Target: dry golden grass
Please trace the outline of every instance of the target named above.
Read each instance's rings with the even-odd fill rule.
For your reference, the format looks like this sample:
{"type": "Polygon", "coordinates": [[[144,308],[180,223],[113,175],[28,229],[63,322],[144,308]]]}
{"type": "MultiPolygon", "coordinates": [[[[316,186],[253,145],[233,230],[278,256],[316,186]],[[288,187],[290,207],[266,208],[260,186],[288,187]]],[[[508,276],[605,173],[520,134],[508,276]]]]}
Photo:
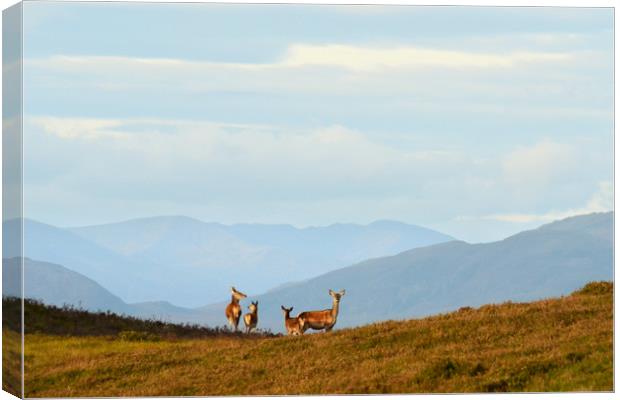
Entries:
{"type": "Polygon", "coordinates": [[[21,335],[18,333],[7,329],[3,329],[2,342],[2,389],[18,397],[21,397],[21,335]]]}
{"type": "Polygon", "coordinates": [[[111,337],[61,337],[42,334],[26,335],[25,384],[27,397],[197,395],[375,393],[525,391],[613,391],[612,348],[612,331],[613,297],[611,283],[596,283],[571,296],[531,303],[491,305],[418,320],[379,323],[357,328],[299,337],[255,338],[226,337],[148,341],[129,341],[111,337]]]}

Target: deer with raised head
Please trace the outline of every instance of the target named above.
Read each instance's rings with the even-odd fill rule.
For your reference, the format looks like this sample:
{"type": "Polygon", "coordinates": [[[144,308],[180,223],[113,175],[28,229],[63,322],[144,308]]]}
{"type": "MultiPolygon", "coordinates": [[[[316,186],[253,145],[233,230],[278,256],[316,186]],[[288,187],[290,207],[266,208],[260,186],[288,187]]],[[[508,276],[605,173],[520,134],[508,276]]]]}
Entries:
{"type": "Polygon", "coordinates": [[[251,312],[244,315],[244,321],[246,328],[246,333],[251,333],[252,329],[256,328],[258,321],[258,301],[252,303],[247,307],[251,312]]]}
{"type": "Polygon", "coordinates": [[[339,292],[335,292],[330,289],[329,293],[333,301],[331,310],[329,309],[318,311],[311,311],[303,312],[297,317],[303,319],[302,331],[304,332],[310,328],[316,330],[324,330],[327,332],[331,331],[336,323],[339,310],[339,303],[341,298],[346,294],[344,289],[339,292]]]}
{"type": "Polygon", "coordinates": [[[227,319],[231,327],[235,331],[237,331],[238,327],[239,320],[242,313],[241,307],[239,303],[240,300],[247,297],[246,295],[232,287],[231,290],[232,298],[231,296],[231,301],[226,308],[225,313],[227,319]]]}
{"type": "Polygon", "coordinates": [[[284,318],[285,326],[288,335],[303,335],[303,326],[304,322],[303,318],[297,317],[290,317],[290,313],[293,309],[293,307],[288,308],[281,306],[284,314],[284,318]]]}

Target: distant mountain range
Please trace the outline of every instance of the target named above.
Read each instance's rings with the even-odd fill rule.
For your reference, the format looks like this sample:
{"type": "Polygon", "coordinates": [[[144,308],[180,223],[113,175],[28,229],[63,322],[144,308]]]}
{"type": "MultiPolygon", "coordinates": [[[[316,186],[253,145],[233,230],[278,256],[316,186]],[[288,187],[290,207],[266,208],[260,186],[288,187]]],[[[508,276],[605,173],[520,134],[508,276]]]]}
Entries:
{"type": "MultiPolygon", "coordinates": [[[[613,280],[613,212],[607,212],[574,217],[548,224],[534,230],[523,232],[498,242],[477,244],[454,241],[408,250],[395,255],[370,259],[299,282],[286,284],[242,301],[244,308],[253,300],[259,300],[259,327],[282,331],[281,305],[294,306],[294,314],[303,310],[328,308],[332,305],[327,289],[347,289],[342,301],[337,327],[353,326],[381,320],[418,317],[451,310],[464,306],[473,306],[509,300],[525,301],[568,294],[592,280],[613,280]]],[[[225,325],[223,310],[230,285],[220,288],[219,303],[197,308],[177,307],[165,301],[127,304],[90,279],[58,265],[28,260],[26,264],[26,296],[42,299],[51,304],[73,303],[91,309],[106,309],[141,317],[152,317],[178,322],[193,322],[214,325],[225,325]]],[[[156,245],[146,246],[144,240],[140,245],[128,243],[123,257],[129,257],[156,245]]],[[[3,280],[12,281],[6,274],[11,269],[4,267],[3,280]]],[[[108,249],[124,244],[119,239],[115,246],[106,243],[108,249]]],[[[246,291],[253,286],[237,285],[240,290],[246,291]]],[[[143,280],[134,282],[135,286],[143,285],[143,280]]],[[[4,260],[5,266],[16,261],[4,260]]],[[[101,239],[96,245],[104,249],[101,239]]]]}
{"type": "MultiPolygon", "coordinates": [[[[65,229],[29,220],[24,220],[24,257],[61,265],[94,280],[128,302],[163,301],[190,307],[211,303],[226,297],[231,284],[243,287],[250,293],[261,293],[277,286],[310,278],[344,266],[370,258],[394,254],[407,249],[453,240],[450,236],[418,226],[389,221],[380,221],[367,225],[343,224],[299,229],[289,225],[240,224],[230,226],[214,223],[207,223],[186,217],[154,217],[111,224],[65,229]]],[[[7,235],[4,239],[6,249],[14,248],[8,241],[15,240],[7,235]]],[[[8,225],[18,223],[14,220],[4,223],[8,225]]],[[[6,254],[9,259],[20,254],[6,254]]]]}
{"type": "MultiPolygon", "coordinates": [[[[119,314],[129,315],[147,319],[155,319],[178,322],[197,322],[204,323],[204,313],[199,310],[194,310],[175,306],[165,301],[148,302],[128,304],[93,280],[83,275],[68,269],[60,265],[33,260],[26,258],[24,262],[25,289],[26,297],[42,301],[47,304],[58,306],[68,305],[93,311],[109,311],[119,314]]],[[[20,265],[19,258],[3,259],[2,271],[3,281],[2,292],[4,296],[20,297],[20,288],[14,284],[20,281],[20,265]]]]}
{"type": "MultiPolygon", "coordinates": [[[[488,303],[508,301],[526,301],[568,294],[590,281],[613,280],[613,212],[608,212],[575,217],[545,225],[537,229],[520,233],[501,241],[483,244],[469,244],[458,240],[411,250],[392,256],[372,259],[258,296],[248,298],[245,302],[259,300],[260,326],[281,329],[282,321],[280,305],[295,306],[294,313],[304,310],[330,308],[332,303],[327,289],[346,289],[346,295],[342,298],[337,327],[354,326],[376,321],[424,316],[456,309],[463,306],[477,306],[488,303]]],[[[223,303],[203,308],[206,323],[221,323],[223,303]]]]}
{"type": "MultiPolygon", "coordinates": [[[[108,310],[118,313],[127,313],[126,305],[119,297],[114,295],[93,280],[59,265],[24,258],[24,290],[28,297],[44,301],[47,304],[61,306],[65,304],[92,310],[108,310]]],[[[20,288],[12,284],[20,280],[20,259],[16,257],[3,260],[2,268],[3,276],[3,283],[2,292],[4,296],[20,296],[20,288]]]]}

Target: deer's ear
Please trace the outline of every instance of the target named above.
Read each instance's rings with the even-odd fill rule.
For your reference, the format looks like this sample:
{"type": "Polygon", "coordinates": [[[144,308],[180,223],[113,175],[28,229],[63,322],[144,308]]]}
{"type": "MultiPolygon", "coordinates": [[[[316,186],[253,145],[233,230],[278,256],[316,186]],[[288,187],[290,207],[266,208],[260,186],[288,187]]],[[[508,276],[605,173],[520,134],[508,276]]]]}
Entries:
{"type": "Polygon", "coordinates": [[[281,304],[281,308],[284,312],[286,310],[284,306],[282,305],[281,304]]]}
{"type": "Polygon", "coordinates": [[[329,289],[329,294],[332,295],[334,294],[333,290],[329,289]]]}
{"type": "Polygon", "coordinates": [[[340,292],[340,293],[343,297],[345,294],[345,289],[342,289],[340,292]]]}

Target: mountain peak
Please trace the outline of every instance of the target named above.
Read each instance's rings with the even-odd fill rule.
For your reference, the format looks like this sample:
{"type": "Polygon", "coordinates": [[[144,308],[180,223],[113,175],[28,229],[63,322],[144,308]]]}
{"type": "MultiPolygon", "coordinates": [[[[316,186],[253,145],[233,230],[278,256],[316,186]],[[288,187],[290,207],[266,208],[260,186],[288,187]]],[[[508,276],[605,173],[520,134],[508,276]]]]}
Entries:
{"type": "Polygon", "coordinates": [[[608,212],[600,212],[582,215],[573,216],[544,225],[539,228],[539,231],[550,232],[550,231],[575,232],[577,231],[604,239],[610,240],[613,236],[613,232],[614,214],[612,210],[608,212]]]}
{"type": "Polygon", "coordinates": [[[597,212],[586,214],[576,215],[557,220],[543,225],[538,229],[573,229],[579,226],[589,225],[608,222],[613,222],[614,212],[612,211],[608,211],[604,212],[597,212]]]}
{"type": "Polygon", "coordinates": [[[411,225],[400,221],[387,219],[382,219],[374,221],[367,225],[370,226],[414,226],[416,225],[411,225]]]}

